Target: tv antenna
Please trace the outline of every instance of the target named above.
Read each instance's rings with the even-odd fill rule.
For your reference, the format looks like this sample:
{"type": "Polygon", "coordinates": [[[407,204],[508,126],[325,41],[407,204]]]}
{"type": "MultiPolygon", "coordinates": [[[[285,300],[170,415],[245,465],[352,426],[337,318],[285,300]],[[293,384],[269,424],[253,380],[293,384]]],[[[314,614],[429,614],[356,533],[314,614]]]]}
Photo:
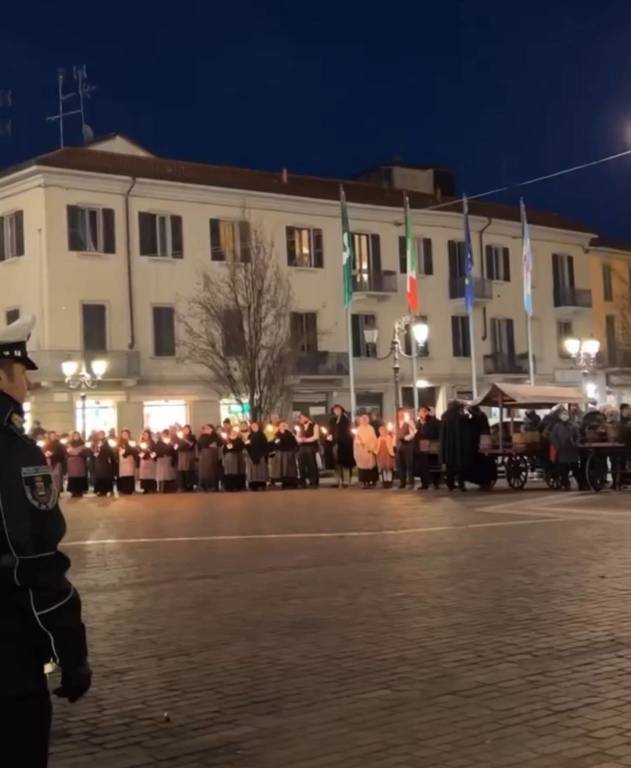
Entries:
{"type": "Polygon", "coordinates": [[[87,82],[87,71],[85,65],[74,65],[72,72],[76,90],[64,92],[66,73],[65,69],[59,68],[57,73],[58,95],[58,113],[45,119],[51,122],[59,122],[59,136],[60,148],[64,148],[64,119],[76,115],[80,115],[83,143],[89,143],[95,138],[92,128],[85,122],[85,101],[92,96],[96,88],[87,82]],[[73,108],[78,102],[78,108],[73,108]]]}

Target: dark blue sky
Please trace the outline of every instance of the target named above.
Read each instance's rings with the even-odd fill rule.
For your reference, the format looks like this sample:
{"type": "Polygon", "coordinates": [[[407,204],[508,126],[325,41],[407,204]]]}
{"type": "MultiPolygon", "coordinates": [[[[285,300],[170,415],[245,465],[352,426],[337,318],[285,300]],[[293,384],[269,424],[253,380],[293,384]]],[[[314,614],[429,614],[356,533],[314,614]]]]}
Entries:
{"type": "MultiPolygon", "coordinates": [[[[457,170],[459,189],[469,194],[592,159],[631,147],[631,7],[626,0],[551,0],[547,2],[391,0],[387,2],[274,0],[172,2],[133,0],[96,3],[30,1],[5,7],[0,32],[0,88],[14,89],[14,139],[0,139],[0,165],[56,148],[57,133],[43,118],[55,110],[56,67],[84,62],[98,90],[88,114],[97,134],[120,130],[157,153],[187,159],[342,177],[397,155],[407,162],[444,164],[457,170]]],[[[609,165],[526,189],[526,203],[572,215],[606,234],[631,239],[630,157],[609,165]]],[[[502,198],[517,201],[519,192],[502,198]]]]}

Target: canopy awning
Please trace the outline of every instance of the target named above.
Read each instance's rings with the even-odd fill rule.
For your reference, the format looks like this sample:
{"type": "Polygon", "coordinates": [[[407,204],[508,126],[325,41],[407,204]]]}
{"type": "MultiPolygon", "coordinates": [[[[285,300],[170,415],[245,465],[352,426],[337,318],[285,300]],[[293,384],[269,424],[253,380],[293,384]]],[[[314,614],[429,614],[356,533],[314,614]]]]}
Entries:
{"type": "Polygon", "coordinates": [[[482,406],[502,406],[510,408],[550,408],[558,404],[582,404],[588,399],[581,390],[573,387],[557,386],[533,386],[526,384],[519,384],[498,382],[491,385],[488,391],[476,400],[474,404],[482,406]]]}

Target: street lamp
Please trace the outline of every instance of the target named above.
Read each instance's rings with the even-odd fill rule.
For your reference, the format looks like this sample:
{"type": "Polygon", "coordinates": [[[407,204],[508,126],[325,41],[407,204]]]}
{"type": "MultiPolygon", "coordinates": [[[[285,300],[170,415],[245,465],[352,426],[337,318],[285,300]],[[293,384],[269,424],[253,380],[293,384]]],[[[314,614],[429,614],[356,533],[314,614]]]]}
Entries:
{"type": "MultiPolygon", "coordinates": [[[[394,382],[395,398],[395,434],[398,439],[398,416],[401,405],[400,380],[400,357],[411,358],[416,356],[406,354],[401,347],[400,336],[407,326],[411,327],[414,340],[419,346],[423,346],[427,341],[429,333],[429,328],[427,323],[410,316],[404,316],[394,321],[393,328],[393,335],[390,350],[387,355],[381,357],[377,356],[377,360],[385,360],[392,357],[392,366],[394,382]]],[[[376,345],[379,332],[376,327],[369,327],[364,329],[364,338],[366,343],[376,345]]],[[[416,388],[416,380],[413,384],[416,388]]]]}
{"type": "Polygon", "coordinates": [[[74,360],[69,360],[62,362],[61,369],[64,376],[65,382],[69,389],[74,390],[81,390],[80,394],[82,418],[82,430],[83,438],[86,439],[86,390],[97,388],[98,383],[106,373],[108,366],[108,361],[104,359],[95,359],[90,362],[90,371],[87,370],[85,362],[80,363],[74,360]]]}
{"type": "Polygon", "coordinates": [[[600,349],[600,342],[596,339],[592,337],[581,339],[574,337],[569,337],[564,340],[564,346],[566,351],[575,362],[578,368],[587,371],[593,367],[600,349]]]}

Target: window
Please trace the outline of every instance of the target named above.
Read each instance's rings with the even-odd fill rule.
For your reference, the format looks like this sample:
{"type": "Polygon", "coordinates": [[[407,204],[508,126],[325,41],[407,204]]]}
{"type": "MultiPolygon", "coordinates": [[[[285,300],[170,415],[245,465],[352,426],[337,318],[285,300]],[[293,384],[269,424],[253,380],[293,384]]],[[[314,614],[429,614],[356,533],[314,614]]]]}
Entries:
{"type": "Polygon", "coordinates": [[[566,338],[574,336],[573,329],[573,325],[571,321],[559,321],[557,324],[557,331],[558,353],[560,358],[571,358],[565,347],[564,343],[566,338]]]}
{"type": "Polygon", "coordinates": [[[452,345],[454,357],[470,357],[469,317],[465,316],[451,316],[452,332],[452,345]]]}
{"type": "Polygon", "coordinates": [[[115,253],[114,209],[68,205],[67,210],[68,247],[69,251],[106,253],[115,253]]]}
{"type": "Polygon", "coordinates": [[[553,297],[555,306],[559,306],[562,301],[566,300],[574,291],[575,287],[574,264],[574,256],[552,253],[553,279],[553,297]]]}
{"type": "Polygon", "coordinates": [[[602,264],[603,289],[603,293],[604,301],[610,302],[613,301],[613,292],[612,269],[611,265],[607,264],[602,264]]]}
{"type": "MultiPolygon", "coordinates": [[[[411,356],[412,353],[414,337],[412,326],[408,324],[404,337],[404,353],[411,356]]],[[[427,357],[429,354],[429,342],[427,341],[422,345],[416,344],[417,353],[417,357],[427,357]]],[[[428,325],[428,320],[427,316],[419,316],[418,320],[428,325]]]]}
{"type": "Polygon", "coordinates": [[[512,362],[515,357],[514,334],[514,323],[512,319],[497,319],[493,318],[491,321],[491,342],[493,355],[499,358],[502,358],[507,361],[512,362]]]}
{"type": "Polygon", "coordinates": [[[364,330],[373,329],[376,327],[376,316],[369,314],[352,314],[352,333],[353,357],[372,358],[377,357],[377,349],[376,344],[366,342],[364,334],[364,330]]]}
{"type": "Polygon", "coordinates": [[[8,310],[7,310],[5,314],[6,324],[9,325],[19,320],[20,316],[20,308],[13,308],[8,310]]]}
{"type": "Polygon", "coordinates": [[[173,307],[169,306],[153,306],[153,313],[154,357],[175,357],[175,312],[173,307]]]}
{"type": "Polygon", "coordinates": [[[318,352],[317,314],[312,312],[304,313],[291,312],[291,337],[293,349],[298,352],[318,352]]]}
{"type": "Polygon", "coordinates": [[[499,246],[487,245],[485,249],[486,259],[486,277],[492,280],[510,282],[510,252],[507,247],[499,246]]]}
{"type": "Polygon", "coordinates": [[[102,304],[82,304],[83,336],[83,347],[85,351],[96,352],[102,352],[107,350],[106,315],[106,306],[102,304]]]}
{"type": "Polygon", "coordinates": [[[615,315],[606,315],[606,334],[607,356],[608,365],[612,367],[617,365],[618,361],[617,344],[615,321],[615,315]]]}
{"type": "Polygon", "coordinates": [[[158,432],[173,425],[183,425],[188,422],[187,405],[185,401],[179,400],[159,400],[155,401],[147,401],[143,402],[143,427],[154,432],[158,432]]]}
{"type": "Polygon", "coordinates": [[[250,225],[248,221],[234,221],[215,219],[210,219],[210,232],[211,260],[221,262],[238,259],[243,263],[251,262],[251,236],[250,225]]]}
{"type": "Polygon", "coordinates": [[[178,215],[166,214],[156,214],[144,212],[139,212],[140,255],[147,256],[173,258],[183,258],[183,246],[182,217],[178,215]]]}
{"type": "Polygon", "coordinates": [[[224,309],[223,332],[223,340],[224,354],[230,356],[241,356],[245,355],[246,347],[246,342],[241,311],[238,309],[224,309]]]}
{"type": "Polygon", "coordinates": [[[287,262],[289,266],[298,267],[323,268],[323,241],[321,229],[303,228],[288,226],[286,229],[287,251],[287,262]]]}
{"type": "MultiPolygon", "coordinates": [[[[432,241],[430,238],[416,237],[413,240],[413,245],[417,260],[417,270],[419,275],[433,275],[433,256],[432,241]]],[[[399,261],[401,274],[407,274],[407,257],[406,240],[405,236],[399,236],[399,261]]]]}
{"type": "MultiPolygon", "coordinates": [[[[116,404],[111,400],[100,400],[86,399],[85,404],[85,432],[87,436],[94,431],[102,431],[107,432],[111,429],[116,429],[117,425],[117,411],[116,404]]],[[[75,402],[75,428],[79,431],[83,430],[83,423],[84,409],[81,400],[77,399],[75,402]]]]}
{"type": "Polygon", "coordinates": [[[449,270],[449,276],[451,280],[466,277],[466,262],[465,245],[464,241],[448,241],[448,248],[449,270]]]}
{"type": "Polygon", "coordinates": [[[375,234],[352,233],[355,260],[354,269],[354,288],[359,291],[370,290],[381,285],[380,277],[382,273],[380,242],[380,236],[375,234]]]}
{"type": "Polygon", "coordinates": [[[6,260],[24,255],[24,243],[23,212],[20,210],[0,217],[0,261],[6,260]]]}

